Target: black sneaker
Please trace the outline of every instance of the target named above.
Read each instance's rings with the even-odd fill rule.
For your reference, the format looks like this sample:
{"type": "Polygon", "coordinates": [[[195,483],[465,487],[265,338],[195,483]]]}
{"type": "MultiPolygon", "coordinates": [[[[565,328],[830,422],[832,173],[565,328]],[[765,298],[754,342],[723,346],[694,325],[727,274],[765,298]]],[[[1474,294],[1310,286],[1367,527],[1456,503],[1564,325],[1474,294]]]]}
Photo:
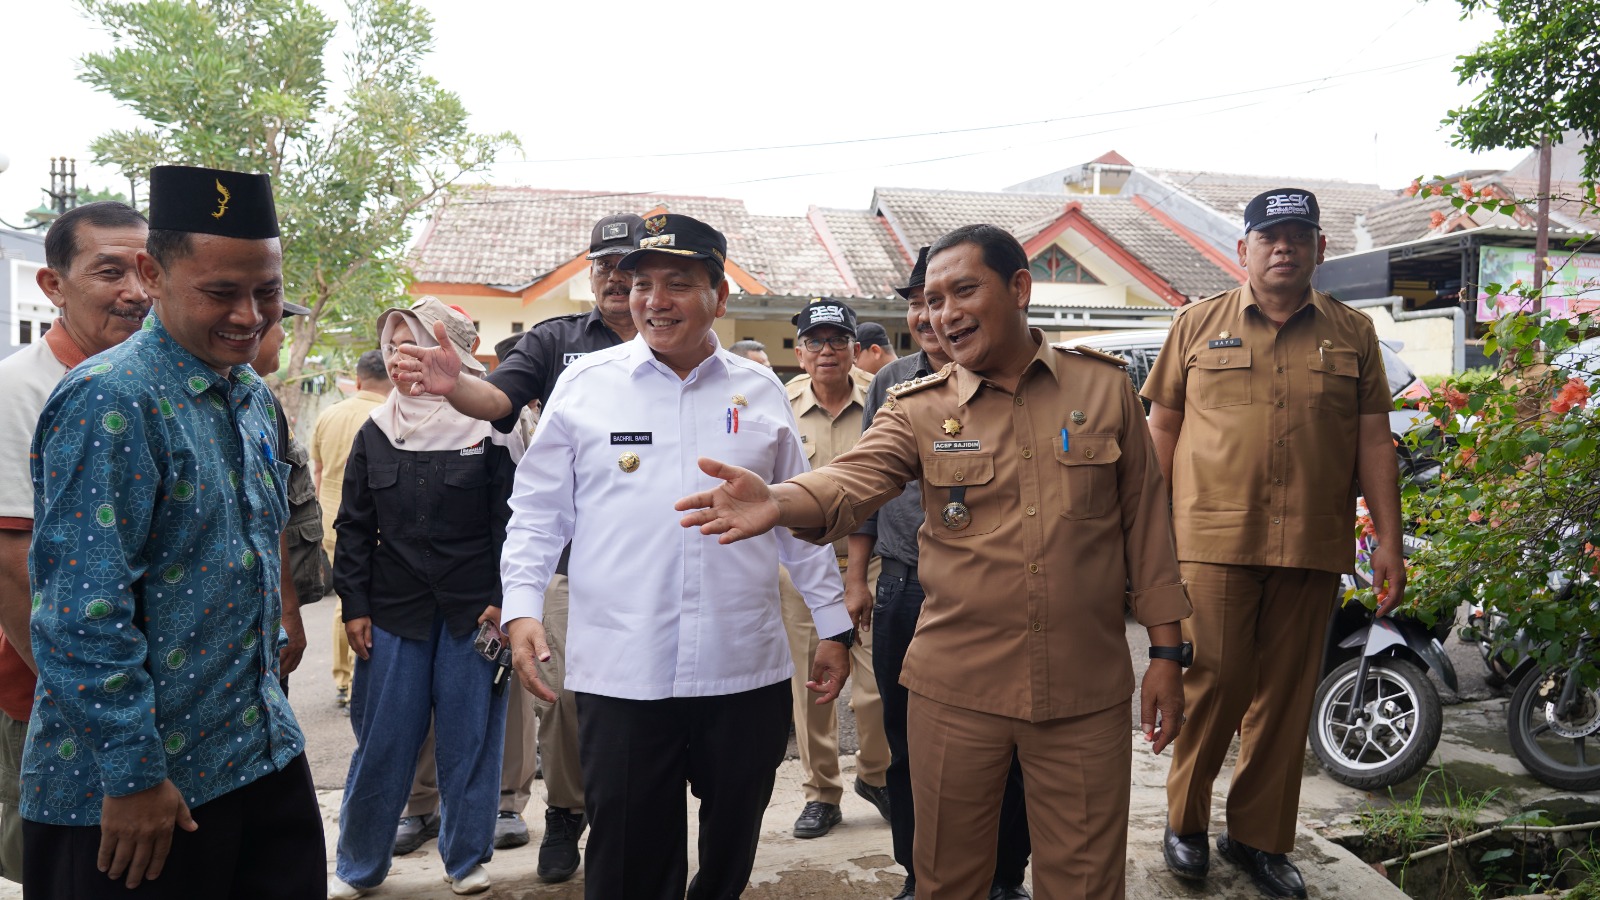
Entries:
{"type": "Polygon", "coordinates": [[[564,809],[548,806],[545,815],[546,830],[540,846],[537,874],[541,881],[552,883],[563,882],[571,878],[578,868],[581,858],[578,847],[578,842],[586,826],[584,813],[570,813],[564,809]]]}
{"type": "Polygon", "coordinates": [[[392,855],[401,856],[413,852],[419,848],[428,840],[438,836],[441,817],[436,813],[417,816],[407,816],[400,819],[397,824],[395,846],[392,855]]]}
{"type": "Polygon", "coordinates": [[[793,833],[796,838],[816,838],[826,835],[835,826],[842,822],[842,814],[838,805],[815,801],[806,802],[801,814],[794,824],[793,833]]]}
{"type": "Polygon", "coordinates": [[[885,822],[890,821],[890,799],[885,786],[872,786],[857,778],[854,785],[854,793],[871,803],[879,812],[885,822]]]}

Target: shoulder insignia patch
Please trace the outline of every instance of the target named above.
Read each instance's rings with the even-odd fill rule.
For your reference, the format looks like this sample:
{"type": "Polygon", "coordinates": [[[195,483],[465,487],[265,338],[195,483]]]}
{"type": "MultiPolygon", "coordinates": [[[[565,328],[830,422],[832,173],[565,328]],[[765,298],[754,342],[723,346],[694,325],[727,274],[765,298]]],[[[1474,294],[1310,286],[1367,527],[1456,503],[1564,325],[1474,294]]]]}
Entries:
{"type": "Polygon", "coordinates": [[[1068,348],[1056,346],[1056,349],[1062,352],[1079,354],[1089,358],[1112,364],[1121,367],[1129,366],[1129,361],[1123,357],[1086,347],[1076,347],[1068,348]]]}
{"type": "Polygon", "coordinates": [[[888,389],[888,396],[891,400],[908,395],[944,382],[953,374],[954,368],[953,364],[948,364],[938,372],[923,377],[902,382],[888,389]]]}

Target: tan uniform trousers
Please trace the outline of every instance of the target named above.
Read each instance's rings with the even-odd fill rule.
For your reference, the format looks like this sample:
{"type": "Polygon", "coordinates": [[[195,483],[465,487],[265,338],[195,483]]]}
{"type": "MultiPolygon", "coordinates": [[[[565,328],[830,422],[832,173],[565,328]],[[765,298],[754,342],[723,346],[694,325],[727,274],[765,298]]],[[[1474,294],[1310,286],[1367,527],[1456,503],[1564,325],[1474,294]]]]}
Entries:
{"type": "MultiPolygon", "coordinates": [[[[782,611],[796,673],[792,680],[793,716],[800,759],[805,778],[803,785],[806,800],[840,805],[843,792],[838,746],[838,718],[835,704],[816,705],[816,695],[806,687],[819,640],[810,610],[794,586],[787,571],[780,567],[780,591],[782,611]]],[[[890,754],[884,729],[882,706],[872,664],[871,631],[860,631],[851,651],[850,705],[855,715],[858,743],[855,769],[860,780],[873,787],[884,787],[890,754]]],[[[881,563],[875,556],[868,567],[868,585],[876,585],[881,563]]]]}
{"type": "MultiPolygon", "coordinates": [[[[552,657],[548,663],[539,664],[541,676],[560,699],[553,705],[537,699],[523,689],[519,679],[513,677],[509,687],[499,811],[522,813],[532,796],[532,786],[540,761],[536,747],[542,750],[547,805],[574,812],[583,811],[581,772],[578,762],[575,698],[562,690],[568,605],[567,577],[557,575],[547,590],[544,622],[552,657]]],[[[439,808],[433,737],[431,727],[419,754],[412,790],[404,816],[431,814],[439,808]]]]}
{"type": "Polygon", "coordinates": [[[907,727],[915,821],[914,852],[917,900],[971,900],[987,896],[994,871],[1002,796],[1014,751],[1022,767],[1033,856],[1033,891],[1037,900],[1121,900],[1124,896],[1132,745],[1129,702],[1085,715],[1034,722],[946,705],[912,691],[908,697],[907,727]]]}
{"type": "Polygon", "coordinates": [[[1169,824],[1178,835],[1209,831],[1213,784],[1237,731],[1242,744],[1226,801],[1226,830],[1232,838],[1267,853],[1287,853],[1293,849],[1302,772],[1312,703],[1320,668],[1327,623],[1336,603],[1337,574],[1317,570],[1182,562],[1180,566],[1194,614],[1182,622],[1184,638],[1194,643],[1195,661],[1184,677],[1187,720],[1173,746],[1173,761],[1168,775],[1169,824]]]}
{"type": "MultiPolygon", "coordinates": [[[[342,616],[342,601],[334,594],[335,608],[332,624],[332,676],[336,689],[348,693],[352,684],[355,656],[349,644],[342,616]]],[[[335,540],[324,538],[323,548],[330,560],[334,558],[335,548],[335,540]]]]}

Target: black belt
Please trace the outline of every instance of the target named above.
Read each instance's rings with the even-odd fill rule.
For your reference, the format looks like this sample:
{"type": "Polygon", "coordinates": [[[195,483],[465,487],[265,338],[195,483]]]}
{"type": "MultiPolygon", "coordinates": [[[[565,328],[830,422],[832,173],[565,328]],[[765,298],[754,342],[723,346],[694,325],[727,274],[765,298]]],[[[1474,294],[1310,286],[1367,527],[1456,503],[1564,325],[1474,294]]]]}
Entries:
{"type": "Polygon", "coordinates": [[[881,557],[881,574],[885,576],[903,578],[909,580],[918,580],[917,566],[911,565],[886,557],[881,557]]]}

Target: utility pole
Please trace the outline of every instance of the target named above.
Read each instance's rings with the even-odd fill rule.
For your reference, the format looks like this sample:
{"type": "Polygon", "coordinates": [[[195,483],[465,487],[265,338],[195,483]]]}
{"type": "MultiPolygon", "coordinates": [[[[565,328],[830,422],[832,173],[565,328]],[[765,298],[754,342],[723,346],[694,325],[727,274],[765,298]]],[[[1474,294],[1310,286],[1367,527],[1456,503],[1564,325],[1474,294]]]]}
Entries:
{"type": "Polygon", "coordinates": [[[1549,249],[1549,218],[1551,183],[1551,144],[1547,135],[1541,141],[1539,153],[1539,182],[1536,219],[1536,243],[1533,276],[1533,287],[1537,295],[1534,301],[1533,312],[1537,313],[1544,308],[1542,292],[1549,249]]]}

